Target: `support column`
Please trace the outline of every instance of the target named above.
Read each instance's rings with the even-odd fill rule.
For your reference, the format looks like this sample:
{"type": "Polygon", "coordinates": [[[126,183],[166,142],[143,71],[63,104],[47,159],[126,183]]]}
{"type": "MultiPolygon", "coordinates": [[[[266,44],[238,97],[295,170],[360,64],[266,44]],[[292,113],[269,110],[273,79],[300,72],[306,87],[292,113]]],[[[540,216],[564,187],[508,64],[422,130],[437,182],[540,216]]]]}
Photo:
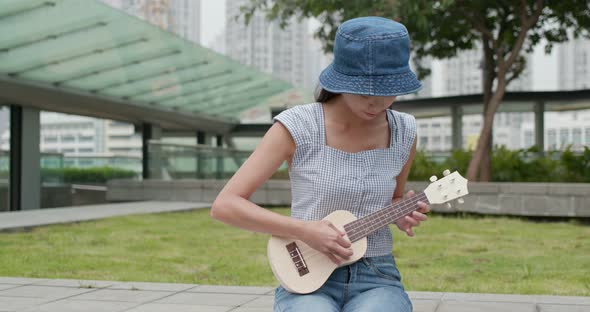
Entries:
{"type": "MultiPolygon", "coordinates": [[[[201,152],[202,151],[197,147],[196,160],[196,179],[203,179],[205,174],[205,169],[207,160],[205,158],[205,154],[201,152]]],[[[211,136],[206,133],[202,131],[197,131],[196,136],[198,145],[202,145],[211,146],[211,136]]]]}
{"type": "Polygon", "coordinates": [[[14,211],[21,210],[26,210],[41,209],[41,199],[40,136],[40,113],[38,109],[30,108],[26,108],[12,105],[10,115],[11,121],[10,125],[11,129],[10,146],[10,185],[11,199],[10,210],[14,211]]]}
{"type": "MultiPolygon", "coordinates": [[[[231,135],[227,135],[223,137],[226,144],[229,149],[236,149],[236,146],[232,136],[231,135]]],[[[232,157],[236,166],[239,168],[242,164],[242,162],[239,157],[237,157],[234,155],[232,155],[232,157]]]]}
{"type": "Polygon", "coordinates": [[[216,152],[217,156],[216,165],[216,175],[217,179],[223,179],[225,154],[222,149],[223,147],[223,136],[221,135],[217,135],[216,138],[216,144],[217,148],[216,152]]]}
{"type": "Polygon", "coordinates": [[[461,106],[456,105],[451,107],[451,113],[452,135],[452,150],[462,149],[463,145],[462,138],[462,117],[463,115],[461,106]]]}
{"type": "Polygon", "coordinates": [[[197,144],[211,146],[212,142],[212,136],[202,131],[197,131],[197,144]]]}
{"type": "Polygon", "coordinates": [[[162,152],[161,148],[156,148],[154,147],[150,150],[149,140],[157,140],[161,139],[161,129],[151,124],[144,123],[142,126],[142,176],[144,180],[149,179],[159,178],[163,175],[160,174],[162,169],[162,152]]]}
{"type": "Polygon", "coordinates": [[[544,123],[545,103],[542,101],[535,103],[535,144],[539,151],[539,156],[543,156],[544,154],[545,143],[544,142],[544,123]]]}

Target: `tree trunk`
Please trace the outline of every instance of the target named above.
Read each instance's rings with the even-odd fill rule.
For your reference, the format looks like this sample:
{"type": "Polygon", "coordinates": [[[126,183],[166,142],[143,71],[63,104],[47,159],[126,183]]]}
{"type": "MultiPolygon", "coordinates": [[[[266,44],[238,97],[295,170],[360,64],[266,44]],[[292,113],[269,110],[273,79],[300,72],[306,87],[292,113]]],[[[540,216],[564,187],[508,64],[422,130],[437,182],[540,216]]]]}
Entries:
{"type": "MultiPolygon", "coordinates": [[[[513,76],[509,81],[506,76],[507,72],[513,70],[512,67],[519,55],[526,37],[527,33],[538,21],[544,7],[543,0],[536,0],[534,4],[530,9],[531,14],[529,16],[527,1],[522,0],[519,19],[521,28],[515,41],[511,46],[507,54],[505,51],[502,40],[504,33],[501,28],[495,40],[491,31],[487,30],[486,26],[476,22],[482,33],[483,44],[485,59],[487,73],[484,80],[485,85],[490,89],[484,88],[484,92],[493,88],[491,84],[495,79],[488,79],[494,74],[497,79],[497,87],[488,101],[485,93],[484,95],[484,120],[483,125],[477,145],[469,165],[467,175],[468,180],[476,181],[479,173],[480,180],[489,179],[491,176],[491,161],[486,164],[481,164],[485,159],[490,157],[491,134],[492,130],[494,116],[503,98],[507,84],[517,76],[513,76]]],[[[518,76],[518,71],[513,73],[518,76]]]]}
{"type": "Polygon", "coordinates": [[[491,165],[493,138],[493,128],[490,133],[490,142],[487,144],[483,153],[483,157],[480,166],[479,181],[482,181],[487,182],[491,181],[491,165]]]}
{"type": "MultiPolygon", "coordinates": [[[[494,117],[498,107],[500,104],[504,95],[506,86],[505,75],[503,72],[502,75],[498,75],[498,84],[496,90],[491,97],[486,109],[484,112],[483,124],[475,151],[469,164],[467,174],[467,179],[471,181],[478,181],[478,175],[479,177],[479,181],[484,181],[483,178],[489,179],[491,176],[491,171],[488,171],[489,173],[481,175],[481,168],[485,157],[490,158],[490,150],[489,146],[491,142],[491,135],[494,117]]],[[[488,161],[488,168],[491,168],[491,161],[488,161]]]]}
{"type": "MultiPolygon", "coordinates": [[[[490,40],[493,39],[484,37],[482,40],[482,46],[484,54],[482,70],[483,109],[482,117],[485,121],[486,112],[487,113],[490,107],[490,102],[494,93],[493,92],[493,82],[496,77],[495,66],[495,62],[493,56],[493,52],[490,40]]],[[[479,140],[476,149],[481,145],[484,150],[480,152],[483,153],[483,157],[475,163],[473,156],[469,168],[473,167],[475,171],[473,172],[468,171],[467,175],[469,180],[476,181],[478,177],[482,181],[489,181],[491,178],[491,145],[492,147],[491,137],[492,133],[490,129],[490,139],[488,143],[482,146],[479,140]]]]}

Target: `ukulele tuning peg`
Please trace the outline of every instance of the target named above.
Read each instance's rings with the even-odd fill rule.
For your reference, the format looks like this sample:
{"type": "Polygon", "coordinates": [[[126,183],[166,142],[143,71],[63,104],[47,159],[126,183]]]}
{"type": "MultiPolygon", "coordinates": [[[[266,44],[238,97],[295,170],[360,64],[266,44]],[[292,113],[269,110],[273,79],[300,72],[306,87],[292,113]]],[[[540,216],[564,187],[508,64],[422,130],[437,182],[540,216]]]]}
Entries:
{"type": "Polygon", "coordinates": [[[434,175],[430,177],[430,181],[433,182],[437,181],[438,178],[434,175]]]}
{"type": "Polygon", "coordinates": [[[464,204],[464,199],[463,198],[459,198],[457,201],[458,204],[464,204]]]}
{"type": "Polygon", "coordinates": [[[446,203],[446,207],[449,209],[453,208],[451,207],[453,206],[449,203],[446,203]]]}
{"type": "Polygon", "coordinates": [[[446,176],[450,174],[450,171],[451,170],[447,169],[443,171],[443,175],[446,176]]]}

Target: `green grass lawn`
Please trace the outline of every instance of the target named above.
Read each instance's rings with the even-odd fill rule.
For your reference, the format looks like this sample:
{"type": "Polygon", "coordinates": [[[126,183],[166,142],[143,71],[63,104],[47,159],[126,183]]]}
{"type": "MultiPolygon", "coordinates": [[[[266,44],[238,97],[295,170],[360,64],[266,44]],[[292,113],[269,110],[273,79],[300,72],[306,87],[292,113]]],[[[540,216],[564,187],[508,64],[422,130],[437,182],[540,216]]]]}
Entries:
{"type": "MultiPolygon", "coordinates": [[[[248,232],[225,225],[209,218],[209,209],[189,212],[120,217],[76,224],[39,227],[30,232],[14,233],[0,233],[0,276],[163,282],[234,285],[276,285],[266,258],[267,235],[248,232]]],[[[415,230],[417,237],[409,238],[394,227],[394,252],[407,290],[428,291],[566,295],[590,296],[590,226],[575,222],[535,222],[515,218],[493,217],[466,217],[431,215],[429,220],[415,230]]],[[[283,214],[289,214],[289,209],[272,209],[283,214]]]]}

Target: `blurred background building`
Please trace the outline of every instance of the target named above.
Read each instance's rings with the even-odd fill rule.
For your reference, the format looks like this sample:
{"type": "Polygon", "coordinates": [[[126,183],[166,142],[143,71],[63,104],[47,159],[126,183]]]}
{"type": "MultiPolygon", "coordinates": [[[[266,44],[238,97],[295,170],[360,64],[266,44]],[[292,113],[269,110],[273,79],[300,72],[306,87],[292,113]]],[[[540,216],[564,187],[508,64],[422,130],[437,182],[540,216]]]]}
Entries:
{"type": "Polygon", "coordinates": [[[165,30],[178,35],[197,44],[201,42],[200,38],[201,26],[201,0],[100,0],[105,3],[122,10],[132,15],[140,18],[160,27],[165,30]]]}

